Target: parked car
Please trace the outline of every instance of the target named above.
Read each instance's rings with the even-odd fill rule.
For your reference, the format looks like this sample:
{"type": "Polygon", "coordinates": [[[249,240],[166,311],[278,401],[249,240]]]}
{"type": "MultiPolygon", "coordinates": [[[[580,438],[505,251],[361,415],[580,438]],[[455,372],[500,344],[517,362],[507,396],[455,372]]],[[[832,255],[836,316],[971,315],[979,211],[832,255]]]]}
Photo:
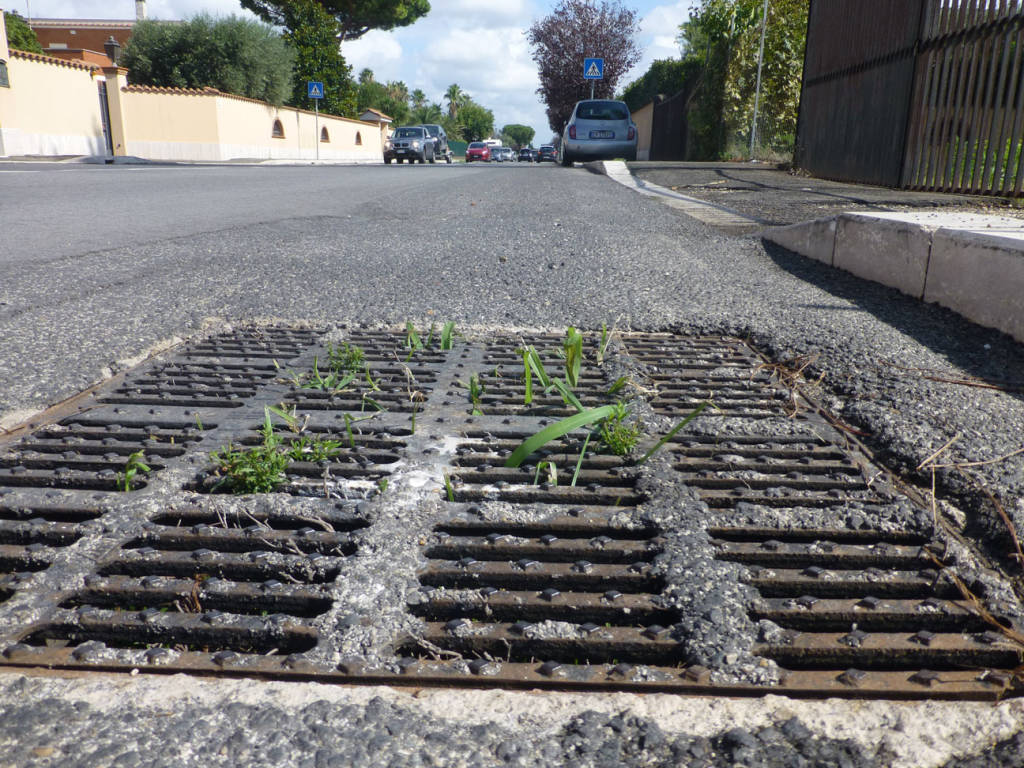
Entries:
{"type": "Polygon", "coordinates": [[[523,148],[519,150],[518,157],[519,162],[534,162],[534,151],[529,148],[523,148]]]}
{"type": "Polygon", "coordinates": [[[466,163],[470,163],[476,161],[487,162],[491,162],[491,151],[490,147],[482,142],[471,142],[467,147],[465,158],[466,163]]]}
{"type": "Polygon", "coordinates": [[[518,158],[517,154],[513,148],[509,147],[505,147],[503,148],[506,161],[511,162],[517,162],[518,158]]]}
{"type": "Polygon", "coordinates": [[[406,160],[411,163],[416,162],[423,163],[434,162],[434,156],[433,141],[426,129],[421,126],[404,126],[396,129],[390,140],[390,151],[386,146],[384,157],[385,163],[390,163],[393,158],[398,164],[406,160]]]}
{"type": "Polygon", "coordinates": [[[557,153],[555,147],[552,145],[542,145],[538,151],[538,155],[537,162],[549,161],[554,162],[557,160],[557,153]]]}
{"type": "Polygon", "coordinates": [[[494,162],[504,162],[505,159],[503,151],[504,148],[500,146],[490,146],[491,154],[491,160],[494,162]]]}
{"type": "Polygon", "coordinates": [[[575,161],[621,158],[636,160],[637,144],[637,129],[631,118],[629,109],[624,102],[611,100],[585,100],[577,102],[563,133],[557,157],[563,166],[569,166],[575,161]]]}
{"type": "Polygon", "coordinates": [[[443,159],[446,163],[451,164],[453,160],[453,154],[449,147],[446,133],[443,127],[438,124],[423,124],[419,126],[425,129],[433,141],[433,157],[429,162],[435,162],[435,159],[443,159]]]}

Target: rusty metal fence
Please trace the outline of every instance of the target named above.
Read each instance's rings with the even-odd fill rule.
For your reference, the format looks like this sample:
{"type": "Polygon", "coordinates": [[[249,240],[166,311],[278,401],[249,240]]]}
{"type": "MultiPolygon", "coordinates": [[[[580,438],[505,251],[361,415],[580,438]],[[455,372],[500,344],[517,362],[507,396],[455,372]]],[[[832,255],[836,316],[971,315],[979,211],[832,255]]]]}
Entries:
{"type": "Polygon", "coordinates": [[[1021,196],[1024,171],[1021,155],[1024,142],[1024,0],[811,0],[804,76],[795,160],[798,166],[822,177],[908,188],[993,195],[1021,196]]]}

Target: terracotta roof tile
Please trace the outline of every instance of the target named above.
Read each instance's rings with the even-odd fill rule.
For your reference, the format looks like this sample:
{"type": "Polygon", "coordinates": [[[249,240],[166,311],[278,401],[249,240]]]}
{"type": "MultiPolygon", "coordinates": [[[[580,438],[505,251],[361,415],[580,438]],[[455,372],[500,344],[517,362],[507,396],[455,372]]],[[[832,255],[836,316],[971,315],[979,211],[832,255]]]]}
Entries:
{"type": "Polygon", "coordinates": [[[101,68],[95,64],[90,64],[53,57],[14,49],[10,49],[11,56],[14,58],[20,58],[32,61],[71,68],[92,71],[101,68]]]}

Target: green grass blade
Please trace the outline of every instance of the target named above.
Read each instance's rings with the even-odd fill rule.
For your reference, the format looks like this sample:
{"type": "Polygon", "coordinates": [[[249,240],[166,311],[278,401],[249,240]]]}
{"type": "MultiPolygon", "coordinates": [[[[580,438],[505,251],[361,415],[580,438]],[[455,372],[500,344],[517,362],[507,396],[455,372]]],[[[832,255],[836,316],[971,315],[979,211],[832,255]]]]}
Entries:
{"type": "Polygon", "coordinates": [[[354,437],[351,426],[352,422],[352,419],[347,413],[343,414],[345,422],[345,427],[348,439],[350,446],[354,451],[355,445],[354,437]]]}
{"type": "Polygon", "coordinates": [[[449,321],[444,324],[441,335],[441,350],[452,350],[452,335],[455,325],[454,321],[449,321]]]}
{"type": "Polygon", "coordinates": [[[614,382],[607,392],[608,395],[610,396],[614,395],[623,389],[628,382],[628,376],[621,376],[614,382]]]}
{"type": "Polygon", "coordinates": [[[541,383],[546,391],[552,387],[551,382],[545,370],[541,359],[535,348],[532,345],[527,348],[527,354],[530,365],[533,372],[541,383]]]}
{"type": "Polygon", "coordinates": [[[520,350],[523,358],[524,378],[525,391],[524,398],[524,405],[530,405],[533,399],[532,388],[532,372],[528,357],[528,350],[524,348],[520,350]]]}
{"type": "Polygon", "coordinates": [[[447,474],[443,475],[447,498],[449,502],[455,502],[455,496],[452,484],[447,474]]]}
{"type": "Polygon", "coordinates": [[[406,325],[407,335],[407,345],[410,350],[415,350],[422,349],[423,345],[421,340],[416,331],[411,321],[407,321],[406,325]]]}
{"type": "Polygon", "coordinates": [[[638,465],[643,463],[648,459],[685,426],[695,418],[712,403],[705,401],[698,405],[692,412],[665,435],[646,453],[637,462],[638,465]]]}
{"type": "Polygon", "coordinates": [[[552,385],[558,390],[566,404],[576,408],[580,412],[585,411],[581,402],[566,384],[556,377],[552,381],[552,385]]]}
{"type": "Polygon", "coordinates": [[[567,332],[566,339],[563,345],[565,352],[565,365],[566,379],[570,387],[575,388],[578,386],[582,360],[582,335],[573,327],[568,327],[567,332]]]}
{"type": "Polygon", "coordinates": [[[571,487],[575,487],[581,468],[592,433],[588,433],[584,441],[570,484],[571,487]]]}
{"type": "Polygon", "coordinates": [[[550,425],[522,442],[513,452],[503,466],[511,468],[519,467],[528,456],[549,442],[565,435],[576,429],[602,420],[614,414],[614,406],[603,406],[579,413],[550,425]]]}

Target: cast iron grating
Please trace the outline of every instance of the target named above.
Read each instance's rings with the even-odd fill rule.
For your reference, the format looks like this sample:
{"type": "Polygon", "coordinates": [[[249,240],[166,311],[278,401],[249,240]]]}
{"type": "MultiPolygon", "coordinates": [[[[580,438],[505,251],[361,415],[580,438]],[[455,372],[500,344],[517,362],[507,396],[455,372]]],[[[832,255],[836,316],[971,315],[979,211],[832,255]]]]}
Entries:
{"type": "MultiPolygon", "coordinates": [[[[243,329],[196,343],[143,367],[98,403],[7,448],[0,480],[0,665],[179,672],[366,682],[741,694],[994,698],[1014,687],[1017,648],[978,616],[945,573],[942,551],[921,533],[871,523],[892,518],[898,497],[875,468],[799,398],[774,383],[772,369],[739,340],[619,333],[604,352],[612,365],[596,365],[600,334],[585,332],[583,373],[576,394],[587,408],[624,396],[645,398],[666,427],[709,398],[717,405],[669,443],[659,461],[640,466],[606,452],[592,438],[572,484],[584,432],[552,441],[516,469],[503,466],[520,441],[574,411],[537,385],[533,404],[524,404],[521,345],[535,345],[551,375],[564,376],[563,335],[553,334],[457,339],[454,351],[439,350],[438,334],[420,333],[428,348],[411,351],[406,333],[355,328],[326,336],[311,330],[243,329]],[[668,583],[673,531],[648,524],[674,503],[694,505],[694,498],[662,498],[684,483],[707,504],[708,550],[737,565],[718,567],[745,580],[760,595],[748,608],[763,634],[749,638],[754,651],[783,669],[783,682],[767,687],[741,682],[688,662],[686,624],[668,583]],[[404,641],[373,626],[374,659],[393,659],[383,667],[338,654],[360,613],[349,578],[365,566],[359,542],[381,534],[370,521],[409,512],[426,566],[402,608],[422,620],[421,633],[404,641]],[[273,418],[284,441],[329,443],[337,453],[320,462],[296,450],[281,495],[216,495],[209,456],[228,444],[252,448],[270,406],[296,419],[273,418]],[[361,373],[338,387],[314,380],[338,338],[364,351],[361,373]],[[118,474],[139,450],[152,471],[137,473],[131,495],[117,491],[118,474]],[[476,403],[467,386],[475,373],[482,388],[476,403]],[[608,394],[622,375],[631,386],[608,394]]],[[[638,452],[655,442],[654,432],[643,436],[638,452]]]]}
{"type": "Polygon", "coordinates": [[[329,586],[338,576],[340,562],[357,551],[351,534],[367,525],[365,518],[337,515],[309,517],[303,515],[214,512],[196,506],[161,514],[98,568],[96,574],[86,578],[84,587],[64,599],[56,618],[21,641],[29,646],[59,647],[63,644],[99,643],[116,649],[163,648],[178,652],[259,654],[307,652],[317,645],[317,632],[308,622],[332,608],[329,586]]]}
{"type": "Polygon", "coordinates": [[[95,412],[68,418],[56,425],[47,426],[12,446],[0,458],[0,487],[39,488],[108,491],[122,490],[122,484],[119,480],[131,455],[141,451],[145,454],[148,471],[140,471],[131,484],[134,490],[145,487],[147,478],[163,469],[165,460],[183,455],[191,444],[199,439],[201,430],[193,423],[105,418],[103,414],[95,412]]]}
{"type": "Polygon", "coordinates": [[[426,550],[429,566],[420,576],[424,599],[411,609],[428,622],[422,640],[406,645],[401,652],[421,655],[438,648],[474,659],[515,663],[553,662],[580,667],[577,673],[596,674],[588,665],[675,663],[678,646],[663,625],[672,624],[672,613],[659,607],[655,598],[663,586],[660,577],[652,574],[651,560],[660,553],[657,530],[627,529],[609,523],[610,509],[592,507],[570,509],[564,516],[542,523],[504,524],[475,519],[472,507],[464,517],[440,526],[439,542],[426,550]]]}
{"type": "MultiPolygon", "coordinates": [[[[360,425],[353,429],[335,431],[328,427],[307,425],[298,433],[280,425],[275,431],[289,449],[291,459],[285,471],[285,483],[276,490],[294,495],[346,499],[360,499],[374,496],[402,458],[406,443],[393,435],[397,432],[407,434],[409,430],[360,425]],[[322,449],[329,446],[329,456],[321,459],[313,454],[317,448],[322,449]]],[[[195,490],[211,493],[227,493],[230,489],[216,467],[208,467],[198,478],[195,490]]],[[[260,444],[264,438],[254,426],[234,444],[242,448],[251,448],[260,444]]]]}

